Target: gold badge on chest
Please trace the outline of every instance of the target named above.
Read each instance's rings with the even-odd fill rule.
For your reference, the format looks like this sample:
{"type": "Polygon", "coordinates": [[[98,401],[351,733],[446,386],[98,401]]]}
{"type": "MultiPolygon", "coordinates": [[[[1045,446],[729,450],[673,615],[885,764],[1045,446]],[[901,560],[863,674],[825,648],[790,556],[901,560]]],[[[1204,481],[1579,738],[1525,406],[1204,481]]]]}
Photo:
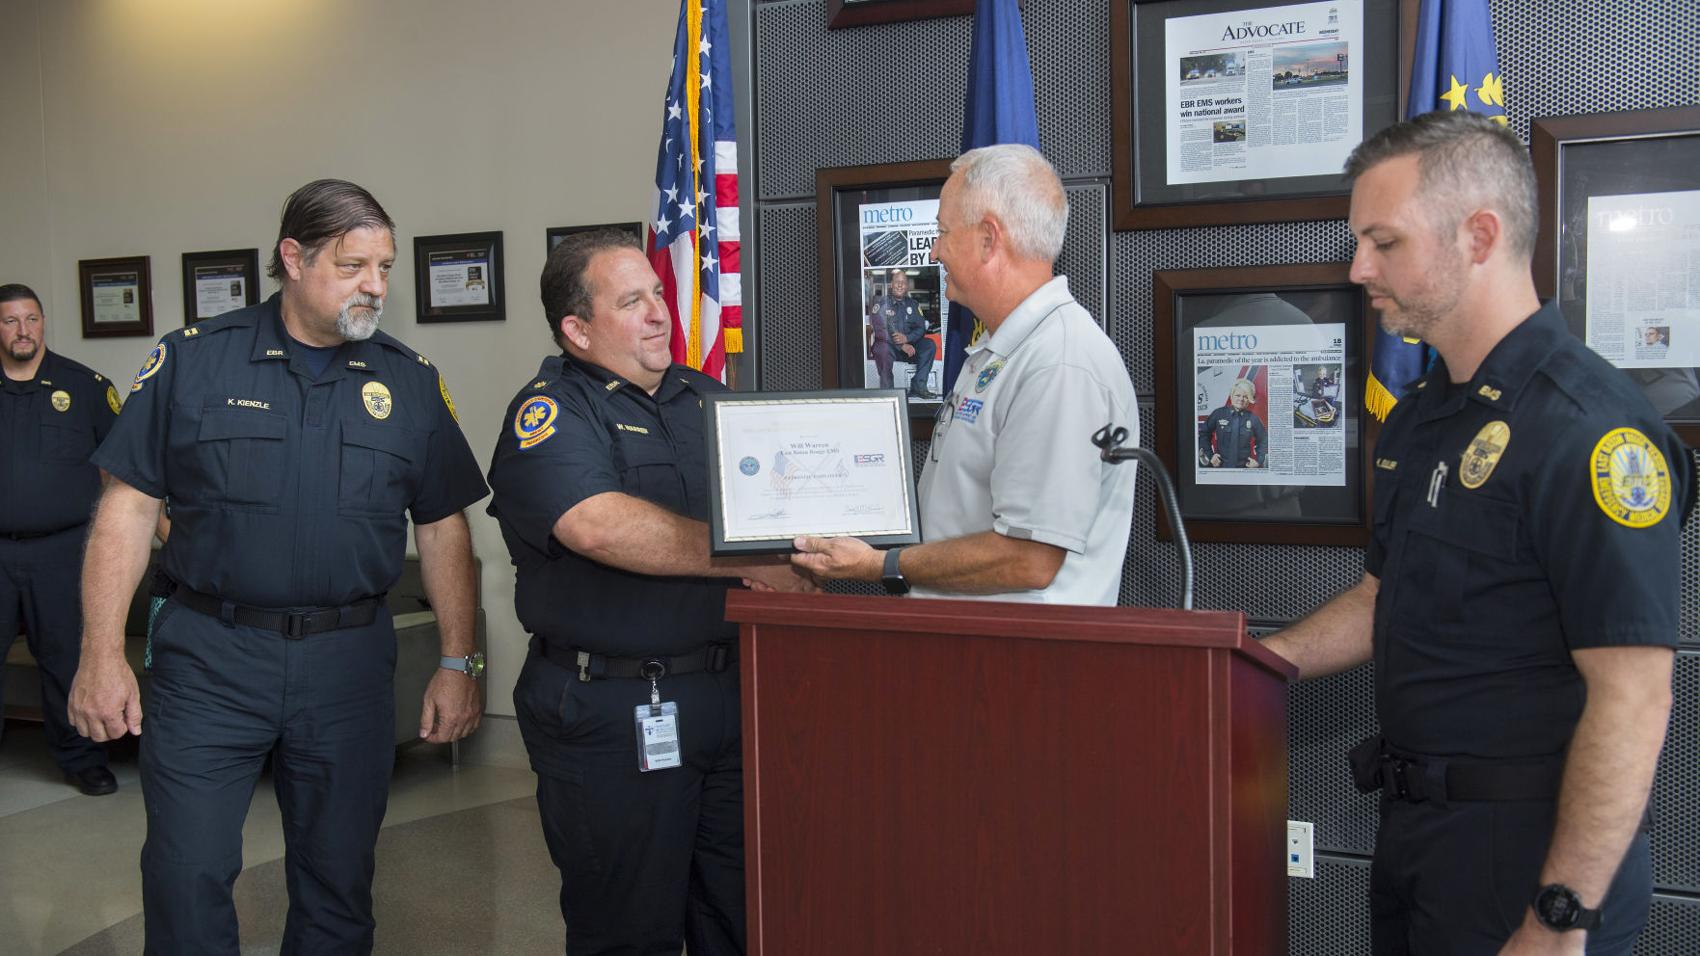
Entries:
{"type": "Polygon", "coordinates": [[[57,390],[51,393],[50,400],[53,408],[57,411],[62,413],[68,411],[71,405],[71,397],[67,391],[61,390],[57,390]]]}
{"type": "Polygon", "coordinates": [[[1460,465],[1459,478],[1464,487],[1472,490],[1481,487],[1491,476],[1508,444],[1510,436],[1509,426],[1504,421],[1493,421],[1480,430],[1464,451],[1460,465]]]}
{"type": "Polygon", "coordinates": [[[374,419],[383,420],[388,418],[393,410],[393,401],[389,388],[380,382],[370,381],[363,385],[361,392],[363,402],[367,411],[374,419]]]}

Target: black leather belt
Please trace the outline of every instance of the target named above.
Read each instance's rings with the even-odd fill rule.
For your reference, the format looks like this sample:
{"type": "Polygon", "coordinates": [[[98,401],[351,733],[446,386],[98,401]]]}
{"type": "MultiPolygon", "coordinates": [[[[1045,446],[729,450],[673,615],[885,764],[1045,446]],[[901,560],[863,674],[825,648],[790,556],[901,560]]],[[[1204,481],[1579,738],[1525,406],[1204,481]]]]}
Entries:
{"type": "Polygon", "coordinates": [[[593,653],[574,648],[562,648],[542,641],[541,653],[548,660],[564,668],[577,670],[580,681],[610,678],[659,680],[663,676],[688,674],[702,671],[722,672],[738,660],[736,644],[708,644],[696,651],[674,656],[616,657],[593,653]]]}
{"type": "Polygon", "coordinates": [[[50,531],[11,533],[13,532],[0,532],[0,538],[15,541],[33,540],[57,535],[85,527],[85,522],[50,531]]]}
{"type": "Polygon", "coordinates": [[[1381,791],[1387,798],[1411,802],[1436,801],[1548,801],[1558,797],[1564,766],[1560,758],[1518,762],[1494,761],[1457,761],[1404,753],[1385,745],[1381,738],[1371,738],[1352,751],[1354,777],[1360,792],[1381,791]]]}
{"type": "Polygon", "coordinates": [[[284,611],[263,609],[233,603],[212,595],[192,590],[179,584],[171,592],[171,598],[194,611],[219,619],[227,625],[239,625],[274,631],[290,639],[300,639],[311,634],[367,625],[373,622],[384,599],[382,595],[361,600],[345,606],[284,611]]]}

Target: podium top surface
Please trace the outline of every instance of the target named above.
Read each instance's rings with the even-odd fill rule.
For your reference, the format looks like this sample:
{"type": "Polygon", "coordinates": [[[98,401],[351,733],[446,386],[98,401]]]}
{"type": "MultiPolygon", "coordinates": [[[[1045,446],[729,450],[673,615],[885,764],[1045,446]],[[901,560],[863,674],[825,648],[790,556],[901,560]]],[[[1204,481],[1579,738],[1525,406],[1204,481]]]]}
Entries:
{"type": "Polygon", "coordinates": [[[727,592],[726,619],[736,624],[804,626],[815,628],[942,634],[983,635],[1032,640],[1112,643],[1230,650],[1291,681],[1298,669],[1248,635],[1243,612],[1120,607],[1094,607],[1016,602],[818,594],[792,594],[735,590],[727,592]]]}

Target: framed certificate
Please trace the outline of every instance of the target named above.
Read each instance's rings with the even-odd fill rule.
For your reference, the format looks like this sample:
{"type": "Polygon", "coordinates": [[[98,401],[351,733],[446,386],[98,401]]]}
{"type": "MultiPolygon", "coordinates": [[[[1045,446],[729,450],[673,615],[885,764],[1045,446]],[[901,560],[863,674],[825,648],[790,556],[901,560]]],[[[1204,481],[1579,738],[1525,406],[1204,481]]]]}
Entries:
{"type": "Polygon", "coordinates": [[[258,249],[246,249],[191,253],[182,254],[183,301],[185,325],[258,303],[259,278],[258,249]]]}
{"type": "Polygon", "coordinates": [[[153,324],[150,258],[146,256],[79,260],[78,264],[83,336],[87,338],[134,336],[152,336],[153,324]]]}
{"type": "Polygon", "coordinates": [[[501,321],[505,319],[505,296],[503,286],[502,232],[492,232],[416,237],[414,241],[416,302],[419,323],[464,321],[501,321]]]}
{"type": "Polygon", "coordinates": [[[1700,161],[1700,105],[1667,109],[1533,119],[1530,140],[1539,193],[1540,224],[1532,268],[1540,297],[1556,299],[1570,330],[1591,348],[1630,376],[1688,446],[1700,447],[1700,161]]]}
{"type": "Polygon", "coordinates": [[[1345,218],[1350,194],[1341,174],[1344,160],[1362,140],[1399,119],[1401,91],[1409,87],[1409,45],[1400,32],[1414,29],[1417,0],[1111,0],[1113,132],[1113,228],[1123,230],[1345,218]]]}
{"type": "Polygon", "coordinates": [[[796,535],[853,536],[879,547],[916,543],[921,539],[913,473],[908,412],[904,395],[897,390],[844,390],[820,392],[722,393],[706,396],[704,406],[710,456],[711,554],[790,553],[796,535]]]}
{"type": "MultiPolygon", "coordinates": [[[[1367,449],[1374,441],[1359,386],[1365,380],[1364,355],[1375,321],[1363,290],[1348,279],[1349,263],[1159,271],[1154,274],[1157,451],[1174,481],[1189,535],[1196,541],[1363,546],[1369,537],[1367,449]]],[[[1160,511],[1158,533],[1165,538],[1171,533],[1160,511]]]]}

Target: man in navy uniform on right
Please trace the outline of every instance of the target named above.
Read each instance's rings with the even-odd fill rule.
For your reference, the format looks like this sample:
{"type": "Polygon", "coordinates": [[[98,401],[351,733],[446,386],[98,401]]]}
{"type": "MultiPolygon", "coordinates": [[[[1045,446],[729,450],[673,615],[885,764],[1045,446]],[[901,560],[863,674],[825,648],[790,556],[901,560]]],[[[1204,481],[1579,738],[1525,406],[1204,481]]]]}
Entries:
{"type": "Polygon", "coordinates": [[[1361,582],[1267,642],[1309,678],[1374,661],[1380,736],[1352,752],[1359,789],[1382,791],[1381,822],[1370,880],[1375,954],[1629,953],[1648,918],[1652,881],[1645,812],[1670,711],[1674,648],[1678,641],[1682,523],[1694,499],[1691,455],[1630,380],[1569,333],[1555,303],[1540,304],[1529,272],[1537,220],[1533,169],[1516,135],[1475,113],[1429,113],[1378,133],[1355,149],[1345,170],[1354,183],[1349,223],[1358,241],[1351,274],[1367,291],[1389,333],[1426,339],[1441,357],[1393,411],[1375,449],[1374,530],[1361,582]]]}

